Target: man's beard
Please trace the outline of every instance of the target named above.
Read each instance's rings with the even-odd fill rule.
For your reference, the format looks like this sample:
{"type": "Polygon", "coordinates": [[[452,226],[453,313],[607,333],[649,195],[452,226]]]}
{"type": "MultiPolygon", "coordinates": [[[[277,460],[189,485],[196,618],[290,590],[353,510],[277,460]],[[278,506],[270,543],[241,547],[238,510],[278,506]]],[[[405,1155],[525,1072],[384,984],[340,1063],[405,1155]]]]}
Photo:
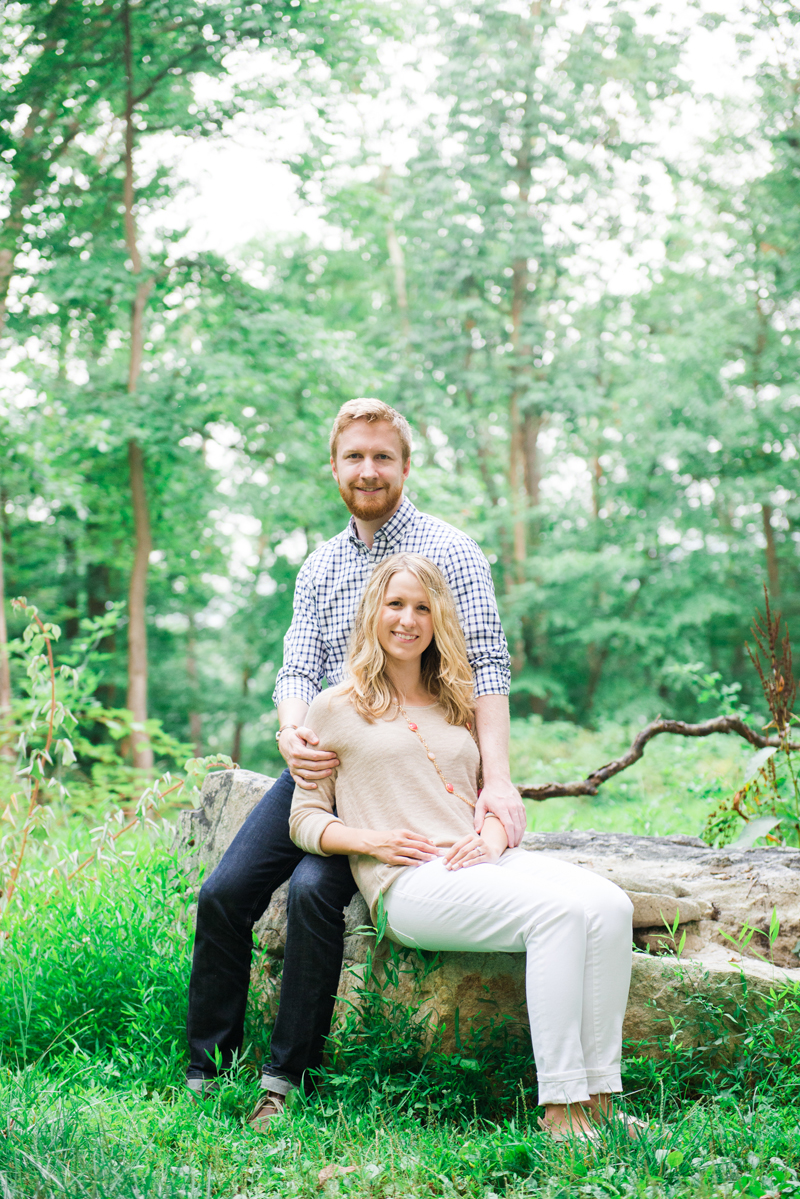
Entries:
{"type": "Polygon", "coordinates": [[[370,497],[366,497],[353,486],[345,488],[339,483],[340,494],[349,511],[358,519],[365,521],[381,520],[389,515],[396,506],[403,489],[402,485],[388,488],[373,492],[370,497]]]}

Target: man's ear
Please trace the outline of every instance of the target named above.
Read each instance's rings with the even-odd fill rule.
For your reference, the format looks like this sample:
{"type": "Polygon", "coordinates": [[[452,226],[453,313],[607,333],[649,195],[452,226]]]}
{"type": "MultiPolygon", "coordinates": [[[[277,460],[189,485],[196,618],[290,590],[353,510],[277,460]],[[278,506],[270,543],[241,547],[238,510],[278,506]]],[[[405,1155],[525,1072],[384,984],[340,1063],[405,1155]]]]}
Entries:
{"type": "Polygon", "coordinates": [[[331,456],[330,461],[331,468],[334,479],[339,482],[336,466],[335,456],[331,456]]]}
{"type": "Polygon", "coordinates": [[[411,459],[410,454],[404,465],[403,472],[403,478],[407,479],[409,475],[411,463],[411,459]]]}

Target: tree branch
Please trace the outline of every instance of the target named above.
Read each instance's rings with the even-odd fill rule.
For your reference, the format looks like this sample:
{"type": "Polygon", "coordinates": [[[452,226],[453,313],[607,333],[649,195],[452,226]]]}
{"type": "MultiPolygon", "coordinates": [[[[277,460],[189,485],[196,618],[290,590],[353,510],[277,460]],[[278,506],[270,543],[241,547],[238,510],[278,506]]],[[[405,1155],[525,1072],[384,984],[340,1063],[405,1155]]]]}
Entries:
{"type": "Polygon", "coordinates": [[[778,737],[767,737],[751,729],[739,716],[719,716],[699,724],[688,724],[682,721],[657,718],[639,732],[628,751],[620,757],[596,769],[584,779],[566,783],[548,783],[519,787],[520,794],[524,798],[542,801],[552,797],[569,796],[595,795],[602,784],[615,775],[631,766],[643,756],[645,746],[653,737],[665,733],[693,737],[703,737],[718,733],[739,735],[756,748],[783,747],[793,751],[800,751],[800,744],[780,741],[778,737]]]}

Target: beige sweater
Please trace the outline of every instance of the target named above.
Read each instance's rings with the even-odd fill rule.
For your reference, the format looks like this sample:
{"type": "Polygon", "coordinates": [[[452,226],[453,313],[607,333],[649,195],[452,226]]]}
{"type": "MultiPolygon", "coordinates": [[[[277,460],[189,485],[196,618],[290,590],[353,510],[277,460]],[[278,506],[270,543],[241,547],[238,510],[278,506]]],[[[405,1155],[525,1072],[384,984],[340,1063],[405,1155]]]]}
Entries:
{"type": "MultiPolygon", "coordinates": [[[[337,819],[346,826],[376,830],[405,828],[422,835],[439,847],[448,847],[473,829],[473,808],[446,789],[418,737],[399,714],[370,723],[358,715],[347,698],[336,688],[323,691],[313,702],[304,721],[318,735],[320,746],[335,753],[341,763],[331,776],[318,782],[316,791],[295,788],[290,820],[290,833],[294,843],[307,852],[322,854],[320,840],[326,827],[337,819]]],[[[446,780],[462,795],[476,802],[479,752],[468,729],[448,724],[438,704],[427,708],[405,707],[411,720],[417,723],[446,780]]],[[[353,876],[375,919],[378,899],[406,867],[385,865],[370,855],[349,855],[353,876]]]]}

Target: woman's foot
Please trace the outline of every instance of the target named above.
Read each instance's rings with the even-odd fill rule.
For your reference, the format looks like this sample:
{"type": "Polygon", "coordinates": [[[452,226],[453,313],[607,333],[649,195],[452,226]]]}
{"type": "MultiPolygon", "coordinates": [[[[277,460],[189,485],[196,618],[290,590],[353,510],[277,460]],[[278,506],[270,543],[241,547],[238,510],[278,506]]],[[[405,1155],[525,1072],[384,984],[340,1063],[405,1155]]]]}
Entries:
{"type": "Polygon", "coordinates": [[[590,1095],[588,1107],[589,1113],[595,1124],[607,1127],[613,1125],[624,1129],[628,1136],[635,1141],[647,1128],[647,1123],[635,1117],[618,1112],[614,1109],[613,1098],[611,1094],[590,1095]]]}
{"type": "Polygon", "coordinates": [[[545,1131],[556,1141],[566,1141],[572,1139],[581,1139],[589,1141],[597,1140],[598,1136],[597,1130],[593,1127],[589,1116],[582,1104],[561,1105],[557,1104],[545,1105],[545,1115],[539,1119],[539,1127],[545,1131]]]}

